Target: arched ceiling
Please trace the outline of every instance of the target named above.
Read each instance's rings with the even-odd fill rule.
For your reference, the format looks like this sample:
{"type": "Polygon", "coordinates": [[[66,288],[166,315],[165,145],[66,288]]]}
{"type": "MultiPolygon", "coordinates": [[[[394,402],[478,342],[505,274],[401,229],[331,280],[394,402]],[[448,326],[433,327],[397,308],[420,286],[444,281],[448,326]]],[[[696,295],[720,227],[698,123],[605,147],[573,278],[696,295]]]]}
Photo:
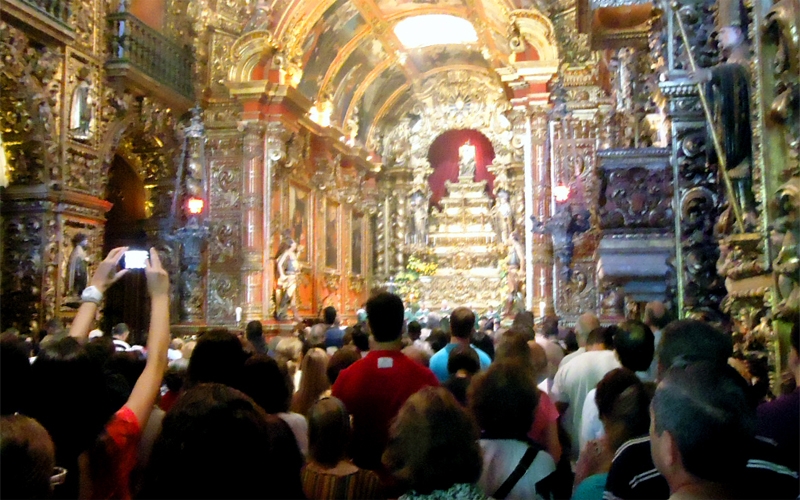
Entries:
{"type": "MultiPolygon", "coordinates": [[[[273,33],[289,60],[303,71],[297,87],[298,91],[313,103],[331,101],[333,109],[331,124],[345,129],[348,123],[359,122],[358,139],[364,143],[368,129],[376,119],[386,114],[387,105],[412,99],[425,78],[435,73],[454,69],[494,74],[494,70],[508,66],[511,53],[507,38],[513,11],[520,9],[535,9],[545,3],[532,0],[273,0],[271,7],[273,33]],[[435,45],[423,48],[406,49],[394,33],[395,24],[407,18],[426,14],[446,14],[468,20],[477,32],[477,42],[465,44],[435,45]]],[[[534,47],[533,54],[541,53],[541,47],[534,47]]],[[[545,33],[542,38],[552,37],[552,33],[545,33]]]]}

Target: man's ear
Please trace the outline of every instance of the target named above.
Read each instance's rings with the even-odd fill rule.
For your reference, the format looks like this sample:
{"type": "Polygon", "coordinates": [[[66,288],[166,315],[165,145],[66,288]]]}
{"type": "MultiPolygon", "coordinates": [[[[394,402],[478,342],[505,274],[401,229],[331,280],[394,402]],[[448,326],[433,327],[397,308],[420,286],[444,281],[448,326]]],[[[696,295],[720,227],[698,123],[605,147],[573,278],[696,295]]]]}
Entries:
{"type": "Polygon", "coordinates": [[[662,458],[669,467],[673,468],[677,465],[682,464],[680,453],[677,444],[677,442],[670,432],[665,430],[661,436],[662,442],[662,458]]]}

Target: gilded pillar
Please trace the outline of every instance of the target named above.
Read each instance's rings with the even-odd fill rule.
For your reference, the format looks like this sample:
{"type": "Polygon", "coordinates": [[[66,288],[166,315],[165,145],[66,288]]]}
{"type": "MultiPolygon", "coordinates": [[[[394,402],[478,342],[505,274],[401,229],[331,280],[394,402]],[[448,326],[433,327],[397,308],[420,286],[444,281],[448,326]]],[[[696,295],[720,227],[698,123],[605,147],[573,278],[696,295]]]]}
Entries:
{"type": "Polygon", "coordinates": [[[531,226],[532,222],[531,216],[541,221],[550,215],[550,178],[547,154],[548,121],[547,116],[547,107],[538,105],[529,109],[530,113],[528,118],[530,145],[530,163],[526,163],[526,173],[529,169],[532,186],[530,193],[530,201],[526,200],[526,250],[530,249],[527,281],[529,304],[527,308],[540,316],[548,300],[552,300],[552,253],[548,239],[545,235],[534,233],[531,226]],[[528,213],[528,203],[530,203],[530,213],[528,213]]]}
{"type": "Polygon", "coordinates": [[[245,125],[243,147],[244,153],[242,188],[242,248],[243,260],[241,272],[243,287],[243,321],[261,320],[268,311],[264,309],[265,295],[265,272],[264,259],[266,251],[264,225],[265,176],[264,153],[265,127],[263,123],[250,122],[245,125]]]}
{"type": "Polygon", "coordinates": [[[407,169],[400,167],[395,167],[393,174],[393,192],[392,201],[393,209],[392,213],[393,217],[392,225],[393,229],[392,236],[392,244],[394,248],[392,265],[390,267],[392,272],[397,273],[404,271],[406,266],[406,255],[404,251],[405,244],[407,240],[408,222],[408,200],[406,194],[409,191],[410,185],[409,173],[407,169]]]}
{"type": "MultiPolygon", "coordinates": [[[[675,219],[677,311],[678,318],[696,316],[714,320],[720,317],[719,306],[725,291],[724,284],[717,273],[716,266],[719,251],[714,233],[714,224],[720,212],[720,190],[716,168],[706,163],[706,149],[713,146],[706,136],[706,123],[700,104],[696,86],[687,81],[689,65],[674,14],[667,10],[665,25],[667,31],[665,64],[667,80],[660,83],[660,88],[666,99],[666,113],[670,123],[671,164],[673,169],[674,205],[677,209],[675,219]]],[[[712,0],[694,0],[683,2],[680,12],[692,42],[691,46],[699,66],[708,67],[715,63],[707,51],[700,51],[706,39],[713,30],[712,0]]]]}
{"type": "Polygon", "coordinates": [[[383,185],[379,192],[378,206],[375,218],[375,269],[376,277],[379,282],[385,282],[392,273],[393,252],[392,237],[392,196],[391,189],[384,186],[383,185]]]}

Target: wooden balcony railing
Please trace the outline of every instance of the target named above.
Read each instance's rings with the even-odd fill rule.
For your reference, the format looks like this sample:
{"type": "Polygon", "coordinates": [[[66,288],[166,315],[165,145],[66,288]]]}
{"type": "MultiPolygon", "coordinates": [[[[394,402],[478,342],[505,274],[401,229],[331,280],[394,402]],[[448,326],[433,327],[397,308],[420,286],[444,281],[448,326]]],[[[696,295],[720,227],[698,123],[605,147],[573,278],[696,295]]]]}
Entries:
{"type": "MultiPolygon", "coordinates": [[[[193,56],[190,50],[180,46],[167,37],[148,26],[131,13],[125,12],[118,12],[107,15],[110,33],[109,58],[106,63],[107,70],[114,76],[125,76],[136,81],[135,75],[125,74],[130,69],[138,71],[159,84],[167,87],[191,103],[194,99],[193,81],[193,56]]],[[[138,86],[144,86],[140,80],[138,86]]]]}

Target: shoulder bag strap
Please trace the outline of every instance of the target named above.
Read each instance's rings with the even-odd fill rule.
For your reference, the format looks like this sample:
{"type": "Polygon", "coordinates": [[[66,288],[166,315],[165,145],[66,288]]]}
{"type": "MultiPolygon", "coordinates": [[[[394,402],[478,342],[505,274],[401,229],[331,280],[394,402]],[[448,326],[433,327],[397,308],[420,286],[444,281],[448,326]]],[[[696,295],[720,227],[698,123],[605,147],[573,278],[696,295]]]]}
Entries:
{"type": "Polygon", "coordinates": [[[538,453],[538,449],[530,445],[516,467],[509,476],[491,497],[500,500],[504,499],[512,490],[527,471],[538,453]]]}

